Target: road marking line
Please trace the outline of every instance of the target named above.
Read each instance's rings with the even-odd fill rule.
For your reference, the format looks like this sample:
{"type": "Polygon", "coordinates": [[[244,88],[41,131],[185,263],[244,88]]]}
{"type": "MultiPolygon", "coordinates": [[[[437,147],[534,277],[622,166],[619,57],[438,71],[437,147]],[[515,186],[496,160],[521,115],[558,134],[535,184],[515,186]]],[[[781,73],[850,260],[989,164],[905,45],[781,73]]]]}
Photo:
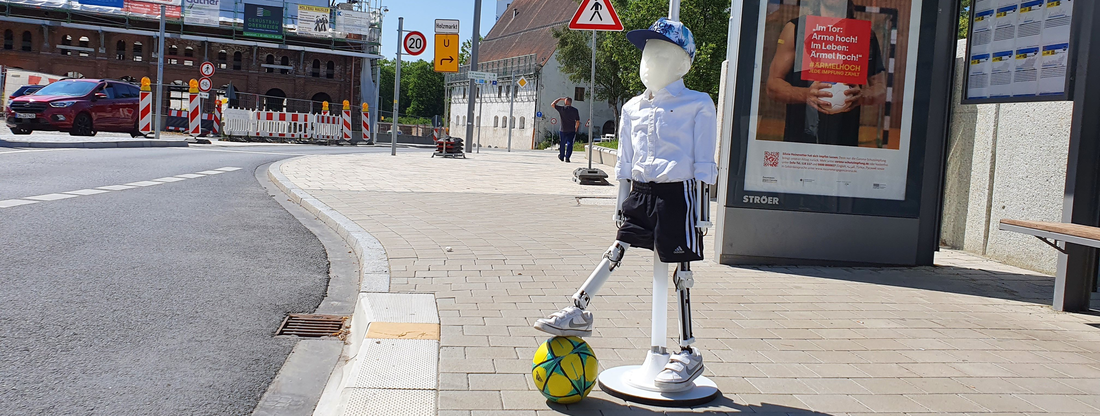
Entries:
{"type": "Polygon", "coordinates": [[[77,197],[78,195],[65,194],[57,193],[52,193],[36,196],[24,197],[24,199],[40,201],[50,201],[77,197]]]}
{"type": "Polygon", "coordinates": [[[112,191],[117,191],[136,188],[136,186],[118,185],[112,185],[108,186],[99,187],[96,189],[100,189],[112,191]]]}
{"type": "Polygon", "coordinates": [[[6,151],[0,151],[0,154],[18,153],[31,152],[44,152],[53,151],[72,150],[76,149],[65,148],[67,149],[26,149],[6,151]]]}
{"type": "Polygon", "coordinates": [[[19,199],[10,199],[8,200],[0,200],[0,208],[5,208],[23,205],[38,203],[40,201],[35,201],[19,199]]]}
{"type": "Polygon", "coordinates": [[[63,193],[83,196],[92,195],[97,194],[110,192],[109,191],[100,189],[81,189],[83,190],[69,191],[63,193]]]}
{"type": "Polygon", "coordinates": [[[251,154],[273,155],[290,156],[306,156],[311,154],[288,153],[268,152],[246,151],[230,150],[214,149],[210,149],[187,147],[174,147],[169,149],[180,150],[207,151],[216,152],[244,153],[251,154]]]}
{"type": "Polygon", "coordinates": [[[140,187],[145,187],[175,182],[212,175],[240,170],[243,168],[235,167],[223,167],[218,169],[159,178],[151,180],[134,182],[123,185],[111,185],[99,187],[93,189],[89,188],[59,193],[53,193],[27,197],[20,199],[16,199],[0,200],[0,208],[6,208],[37,203],[41,201],[51,201],[105,193],[109,191],[118,191],[140,187]]]}
{"type": "Polygon", "coordinates": [[[163,182],[147,181],[139,181],[137,182],[127,183],[126,185],[136,186],[140,186],[142,187],[163,184],[163,182]]]}

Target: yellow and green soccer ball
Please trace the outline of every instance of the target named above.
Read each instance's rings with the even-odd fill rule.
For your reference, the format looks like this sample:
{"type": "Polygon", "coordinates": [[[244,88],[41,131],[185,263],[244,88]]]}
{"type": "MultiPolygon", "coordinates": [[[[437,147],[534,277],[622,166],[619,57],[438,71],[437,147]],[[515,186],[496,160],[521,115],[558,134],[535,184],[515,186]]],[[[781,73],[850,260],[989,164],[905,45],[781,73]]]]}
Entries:
{"type": "Polygon", "coordinates": [[[539,346],[533,358],[532,376],[538,389],[550,401],[562,404],[576,403],[588,395],[595,384],[598,373],[598,364],[596,356],[586,342],[575,336],[568,337],[556,337],[549,339],[539,346]]]}

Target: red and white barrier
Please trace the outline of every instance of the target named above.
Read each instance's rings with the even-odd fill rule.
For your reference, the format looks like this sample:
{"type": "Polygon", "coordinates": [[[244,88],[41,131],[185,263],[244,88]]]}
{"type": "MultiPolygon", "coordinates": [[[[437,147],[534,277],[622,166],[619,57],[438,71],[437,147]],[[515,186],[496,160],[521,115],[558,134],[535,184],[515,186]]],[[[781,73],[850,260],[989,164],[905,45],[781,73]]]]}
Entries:
{"type": "MultiPolygon", "coordinates": [[[[183,126],[174,126],[170,124],[171,120],[164,126],[164,131],[172,131],[188,133],[190,130],[190,122],[189,111],[181,110],[167,110],[166,117],[171,118],[183,118],[187,123],[183,126]]],[[[213,114],[199,114],[200,120],[213,120],[213,114]]],[[[247,134],[243,134],[242,135],[247,136],[247,134]]]]}
{"type": "Polygon", "coordinates": [[[141,91],[139,97],[139,132],[146,135],[153,132],[152,113],[152,93],[148,91],[141,91]]]}
{"type": "Polygon", "coordinates": [[[361,137],[364,142],[370,142],[370,134],[369,123],[370,125],[369,111],[367,111],[367,107],[364,102],[361,121],[361,137]]]}
{"type": "Polygon", "coordinates": [[[254,113],[256,121],[254,135],[258,137],[274,137],[292,139],[304,139],[309,137],[309,121],[310,115],[298,113],[275,112],[267,111],[258,111],[254,113]]]}
{"type": "Polygon", "coordinates": [[[341,122],[342,127],[341,130],[342,136],[342,140],[349,142],[351,141],[352,131],[351,116],[351,112],[349,108],[345,107],[342,111],[341,122]]]}
{"type": "Polygon", "coordinates": [[[212,126],[211,133],[217,136],[221,136],[222,111],[223,112],[221,100],[215,100],[215,104],[212,122],[212,126]]]}
{"type": "Polygon", "coordinates": [[[197,93],[190,93],[189,96],[188,124],[189,128],[188,133],[192,136],[199,136],[201,133],[201,122],[199,117],[200,113],[199,102],[199,97],[197,93]]]}
{"type": "Polygon", "coordinates": [[[340,116],[324,114],[311,115],[312,121],[310,124],[310,137],[316,140],[337,140],[341,137],[342,123],[340,116]]]}

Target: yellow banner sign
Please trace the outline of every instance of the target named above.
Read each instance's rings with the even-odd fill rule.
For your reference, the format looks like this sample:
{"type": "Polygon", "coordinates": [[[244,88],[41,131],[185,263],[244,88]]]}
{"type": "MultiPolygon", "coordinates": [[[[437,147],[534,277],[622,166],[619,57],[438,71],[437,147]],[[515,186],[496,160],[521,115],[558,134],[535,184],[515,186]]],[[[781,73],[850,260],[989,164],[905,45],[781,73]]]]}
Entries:
{"type": "Polygon", "coordinates": [[[459,71],[459,34],[435,34],[434,55],[434,68],[435,72],[449,72],[454,73],[459,71]]]}

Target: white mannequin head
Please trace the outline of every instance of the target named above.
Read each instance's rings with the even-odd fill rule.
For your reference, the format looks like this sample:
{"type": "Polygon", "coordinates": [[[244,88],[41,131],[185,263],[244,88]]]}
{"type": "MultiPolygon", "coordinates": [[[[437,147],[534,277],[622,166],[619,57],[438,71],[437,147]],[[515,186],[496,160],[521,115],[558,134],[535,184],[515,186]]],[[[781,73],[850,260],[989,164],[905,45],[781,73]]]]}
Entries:
{"type": "Polygon", "coordinates": [[[661,90],[687,74],[691,67],[691,59],[685,50],[678,45],[662,40],[648,39],[643,50],[640,66],[640,77],[643,84],[651,91],[661,90]]]}

